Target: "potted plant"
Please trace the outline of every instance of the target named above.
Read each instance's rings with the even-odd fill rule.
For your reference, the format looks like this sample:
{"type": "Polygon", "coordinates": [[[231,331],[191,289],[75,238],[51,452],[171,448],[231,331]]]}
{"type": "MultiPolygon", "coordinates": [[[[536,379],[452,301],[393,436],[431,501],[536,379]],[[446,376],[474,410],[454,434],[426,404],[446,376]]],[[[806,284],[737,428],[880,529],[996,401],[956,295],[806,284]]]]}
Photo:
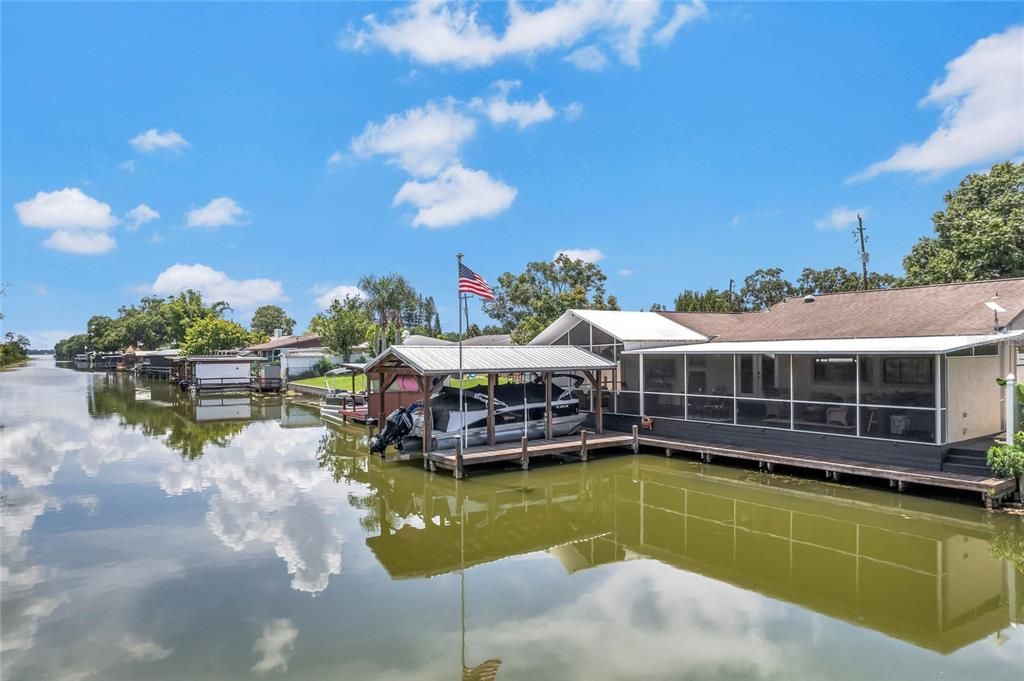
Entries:
{"type": "Polygon", "coordinates": [[[1024,494],[1024,430],[1014,435],[1014,445],[1006,442],[1000,442],[989,448],[987,455],[987,463],[996,475],[1006,478],[1016,477],[1018,481],[1018,494],[1024,494]]]}

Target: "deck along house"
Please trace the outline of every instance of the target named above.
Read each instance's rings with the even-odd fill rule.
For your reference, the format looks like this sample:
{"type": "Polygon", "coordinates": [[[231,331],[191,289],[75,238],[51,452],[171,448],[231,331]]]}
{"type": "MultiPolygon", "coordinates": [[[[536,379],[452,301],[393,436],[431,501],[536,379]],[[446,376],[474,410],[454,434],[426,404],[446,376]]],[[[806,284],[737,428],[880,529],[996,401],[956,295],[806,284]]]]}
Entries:
{"type": "Polygon", "coordinates": [[[1006,431],[1004,396],[995,379],[1019,372],[1018,345],[1024,341],[1024,278],[835,294],[788,299],[764,312],[730,313],[688,313],[568,311],[536,337],[532,344],[583,346],[616,362],[617,368],[602,374],[604,426],[628,432],[634,424],[667,437],[775,451],[840,457],[950,472],[983,465],[983,452],[993,438],[1006,431]],[[973,450],[974,460],[963,459],[973,450]]]}

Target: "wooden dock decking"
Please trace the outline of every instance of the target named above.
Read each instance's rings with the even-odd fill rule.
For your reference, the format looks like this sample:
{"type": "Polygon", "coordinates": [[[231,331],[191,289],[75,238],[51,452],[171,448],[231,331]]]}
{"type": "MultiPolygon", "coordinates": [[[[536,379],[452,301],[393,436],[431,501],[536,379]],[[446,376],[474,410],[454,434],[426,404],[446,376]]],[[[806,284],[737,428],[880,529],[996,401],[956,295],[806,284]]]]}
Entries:
{"type": "Polygon", "coordinates": [[[467,466],[499,462],[518,462],[525,471],[531,458],[563,454],[576,454],[585,462],[591,451],[598,449],[625,449],[638,452],[643,448],[656,448],[668,455],[678,452],[699,455],[703,461],[710,462],[715,456],[757,462],[759,468],[773,471],[776,465],[824,471],[827,479],[838,480],[841,474],[888,480],[890,486],[902,492],[909,483],[979,493],[987,508],[996,505],[1016,491],[1016,480],[977,475],[906,468],[856,460],[823,458],[792,453],[784,454],[757,449],[744,449],[696,441],[689,441],[643,435],[635,430],[632,434],[609,432],[600,434],[584,431],[578,435],[536,440],[522,440],[519,444],[473,447],[465,450],[435,451],[428,454],[424,463],[432,470],[439,468],[451,470],[457,479],[463,479],[467,466]]]}
{"type": "Polygon", "coordinates": [[[518,461],[526,470],[530,458],[568,453],[577,454],[585,461],[590,451],[601,448],[631,448],[634,440],[631,435],[619,433],[596,434],[583,431],[580,435],[558,437],[550,439],[525,440],[514,445],[506,444],[491,446],[472,447],[462,453],[455,450],[447,451],[431,451],[426,458],[432,468],[439,467],[454,471],[457,478],[461,477],[459,458],[462,466],[507,461],[518,461]]]}

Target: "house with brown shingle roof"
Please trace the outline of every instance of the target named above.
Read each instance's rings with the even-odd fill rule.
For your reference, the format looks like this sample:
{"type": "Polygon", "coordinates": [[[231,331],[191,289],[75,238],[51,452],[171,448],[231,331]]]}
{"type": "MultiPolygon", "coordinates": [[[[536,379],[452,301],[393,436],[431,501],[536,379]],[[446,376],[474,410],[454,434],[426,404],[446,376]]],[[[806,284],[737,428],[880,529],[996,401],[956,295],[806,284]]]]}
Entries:
{"type": "Polygon", "coordinates": [[[276,335],[266,342],[252,345],[245,348],[245,352],[257,355],[271,359],[279,355],[282,350],[318,348],[322,347],[321,337],[318,333],[302,335],[276,335]]]}
{"type": "Polygon", "coordinates": [[[1020,372],[1018,348],[1024,340],[1024,278],[792,297],[763,312],[726,313],[569,311],[541,333],[532,343],[580,345],[616,361],[618,368],[604,377],[609,391],[604,397],[605,423],[614,429],[627,431],[640,424],[667,437],[956,472],[984,472],[984,449],[1009,426],[1004,394],[995,379],[1020,372]]]}

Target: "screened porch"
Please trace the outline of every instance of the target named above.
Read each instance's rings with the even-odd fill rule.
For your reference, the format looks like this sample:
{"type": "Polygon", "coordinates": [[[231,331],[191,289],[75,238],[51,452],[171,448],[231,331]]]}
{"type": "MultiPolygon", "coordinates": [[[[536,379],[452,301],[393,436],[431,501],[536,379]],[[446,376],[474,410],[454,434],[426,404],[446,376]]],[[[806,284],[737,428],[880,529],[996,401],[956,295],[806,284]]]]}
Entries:
{"type": "Polygon", "coordinates": [[[834,341],[796,341],[717,343],[622,352],[613,411],[620,414],[875,439],[917,442],[940,445],[1000,431],[1000,391],[995,381],[999,374],[1000,338],[988,336],[936,339],[874,339],[834,341]],[[955,428],[949,428],[950,407],[956,415],[955,428]]]}

